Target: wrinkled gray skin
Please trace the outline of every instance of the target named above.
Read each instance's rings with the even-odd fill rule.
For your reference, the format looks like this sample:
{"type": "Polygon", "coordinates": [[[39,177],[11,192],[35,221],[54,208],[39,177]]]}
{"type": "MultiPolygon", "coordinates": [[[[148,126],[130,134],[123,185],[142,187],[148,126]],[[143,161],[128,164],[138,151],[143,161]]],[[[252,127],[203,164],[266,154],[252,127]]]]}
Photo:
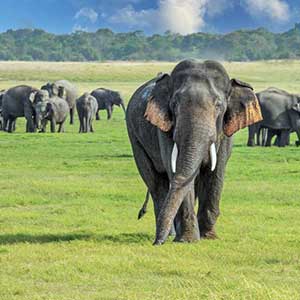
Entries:
{"type": "Polygon", "coordinates": [[[3,97],[2,104],[3,128],[7,131],[11,133],[15,130],[15,122],[18,117],[25,117],[27,122],[26,123],[26,132],[33,132],[36,130],[35,111],[35,107],[37,103],[47,100],[49,96],[47,92],[39,90],[30,86],[22,85],[8,89],[5,93],[3,97]]]}
{"type": "Polygon", "coordinates": [[[264,120],[254,125],[249,126],[249,130],[248,145],[250,146],[254,145],[254,137],[257,130],[255,127],[266,128],[270,129],[267,137],[266,146],[271,146],[272,137],[278,134],[278,147],[285,147],[288,143],[290,133],[296,131],[298,138],[296,145],[300,146],[300,96],[295,94],[291,94],[283,90],[275,88],[270,88],[257,94],[261,107],[263,118],[264,120]]]}
{"type": "Polygon", "coordinates": [[[46,132],[47,123],[50,121],[50,128],[52,133],[56,132],[55,131],[56,124],[59,124],[58,132],[64,132],[64,124],[68,116],[69,112],[69,107],[66,101],[60,97],[54,96],[49,99],[49,100],[45,102],[41,102],[36,105],[36,118],[38,126],[38,129],[40,129],[40,132],[46,132]]]}
{"type": "Polygon", "coordinates": [[[165,74],[146,83],[135,92],[128,104],[126,118],[128,132],[135,160],[140,174],[149,190],[154,203],[156,222],[156,234],[155,245],[163,244],[169,235],[174,220],[175,221],[176,233],[175,241],[188,242],[199,240],[200,236],[204,238],[216,238],[214,226],[219,215],[219,204],[223,183],[226,164],[232,150],[232,138],[223,135],[223,126],[235,112],[236,107],[242,108],[240,99],[233,90],[239,89],[239,94],[248,93],[255,97],[254,93],[247,84],[239,85],[236,80],[230,80],[224,68],[219,63],[212,61],[207,61],[203,63],[193,60],[186,60],[177,65],[170,76],[165,74]],[[146,120],[144,114],[151,95],[163,114],[171,119],[173,124],[170,130],[163,131],[146,120]],[[216,144],[217,154],[217,164],[215,170],[211,172],[211,164],[209,149],[214,142],[216,144]],[[172,173],[171,162],[171,154],[175,142],[179,152],[176,162],[176,172],[172,173]],[[199,207],[197,217],[194,212],[195,196],[199,201],[199,207]]]}
{"type": "Polygon", "coordinates": [[[102,88],[100,88],[95,90],[90,94],[93,96],[97,99],[98,105],[98,110],[96,116],[96,120],[100,120],[99,111],[100,110],[106,110],[107,112],[107,119],[109,120],[112,116],[114,105],[121,106],[124,112],[125,115],[126,113],[125,105],[123,100],[118,92],[102,88]]]}
{"type": "Polygon", "coordinates": [[[81,133],[94,132],[92,124],[98,110],[98,103],[96,99],[88,93],[84,93],[78,100],[77,98],[76,104],[77,112],[79,117],[80,125],[79,133],[81,133]]]}
{"type": "Polygon", "coordinates": [[[40,88],[46,90],[49,92],[50,97],[57,96],[66,100],[69,106],[70,112],[70,124],[74,124],[74,120],[75,108],[76,100],[78,97],[78,92],[77,87],[73,84],[66,80],[60,80],[53,83],[48,83],[40,88]]]}

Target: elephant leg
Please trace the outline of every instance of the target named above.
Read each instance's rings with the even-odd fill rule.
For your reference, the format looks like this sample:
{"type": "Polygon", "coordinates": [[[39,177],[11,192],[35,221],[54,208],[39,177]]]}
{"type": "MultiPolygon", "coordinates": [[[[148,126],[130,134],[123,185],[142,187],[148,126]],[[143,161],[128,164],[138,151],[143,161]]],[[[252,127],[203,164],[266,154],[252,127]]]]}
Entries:
{"type": "Polygon", "coordinates": [[[26,124],[26,132],[34,132],[33,123],[32,117],[29,117],[25,119],[27,120],[26,124]]]}
{"type": "Polygon", "coordinates": [[[179,209],[175,219],[176,237],[174,241],[179,242],[192,242],[200,240],[200,235],[198,221],[195,212],[195,193],[194,189],[188,193],[179,209]]]}
{"type": "Polygon", "coordinates": [[[271,145],[272,138],[273,138],[275,134],[274,130],[270,129],[268,129],[267,139],[266,143],[266,147],[270,147],[271,145]]]}
{"type": "Polygon", "coordinates": [[[267,128],[263,128],[262,131],[262,146],[266,146],[267,137],[268,133],[268,129],[267,128]]]}
{"type": "Polygon", "coordinates": [[[93,127],[93,120],[91,117],[89,123],[90,128],[90,132],[94,132],[93,127]]]}
{"type": "Polygon", "coordinates": [[[99,109],[96,113],[96,120],[100,120],[99,109]]]}
{"type": "Polygon", "coordinates": [[[112,110],[113,112],[112,106],[108,106],[107,109],[107,120],[110,120],[112,116],[112,110]]]}
{"type": "Polygon", "coordinates": [[[14,122],[12,118],[9,118],[7,122],[7,131],[10,133],[12,133],[14,130],[13,126],[14,128],[14,122]]]}
{"type": "Polygon", "coordinates": [[[79,133],[82,133],[83,131],[83,118],[82,114],[79,114],[79,120],[80,124],[79,129],[79,133]]]}
{"type": "Polygon", "coordinates": [[[165,200],[169,190],[169,181],[168,177],[166,173],[161,174],[156,171],[153,164],[151,160],[143,148],[138,141],[134,138],[130,136],[134,157],[135,161],[140,174],[150,193],[153,200],[156,223],[157,223],[158,216],[163,202],[165,200]]]}
{"type": "Polygon", "coordinates": [[[57,132],[59,133],[63,132],[63,123],[61,123],[60,122],[59,127],[57,132]]]}
{"type": "Polygon", "coordinates": [[[55,133],[56,122],[53,120],[51,120],[50,129],[52,133],[55,133]]]}
{"type": "Polygon", "coordinates": [[[248,126],[248,139],[247,146],[252,147],[255,145],[254,139],[255,139],[256,126],[255,124],[253,125],[248,126]]]}
{"type": "Polygon", "coordinates": [[[75,111],[74,108],[70,108],[70,124],[73,125],[74,123],[74,115],[75,111]]]}
{"type": "Polygon", "coordinates": [[[296,146],[299,147],[300,145],[300,129],[297,129],[296,132],[298,139],[299,140],[295,142],[296,146]]]}
{"type": "Polygon", "coordinates": [[[282,130],[280,133],[279,137],[278,146],[281,147],[285,147],[287,143],[288,135],[289,137],[289,130],[282,130]]]}
{"type": "Polygon", "coordinates": [[[201,238],[214,239],[218,237],[215,230],[215,225],[220,212],[219,206],[223,184],[226,166],[228,159],[230,156],[232,148],[232,141],[226,137],[222,142],[222,143],[218,152],[217,165],[215,171],[211,173],[210,167],[201,168],[198,182],[198,186],[196,186],[196,190],[197,196],[199,202],[198,213],[198,220],[201,238]]]}
{"type": "Polygon", "coordinates": [[[256,134],[256,145],[259,146],[261,145],[261,141],[260,137],[261,133],[261,128],[259,128],[256,134]]]}

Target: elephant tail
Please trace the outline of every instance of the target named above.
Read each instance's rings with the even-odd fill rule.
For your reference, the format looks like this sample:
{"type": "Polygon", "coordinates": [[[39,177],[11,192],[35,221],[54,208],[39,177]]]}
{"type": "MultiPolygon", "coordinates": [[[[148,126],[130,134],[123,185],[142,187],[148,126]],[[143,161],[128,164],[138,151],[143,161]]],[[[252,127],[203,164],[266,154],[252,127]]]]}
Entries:
{"type": "Polygon", "coordinates": [[[147,210],[147,206],[149,201],[150,195],[149,189],[148,191],[147,189],[146,197],[142,207],[139,212],[138,215],[138,220],[140,219],[146,214],[147,210]]]}

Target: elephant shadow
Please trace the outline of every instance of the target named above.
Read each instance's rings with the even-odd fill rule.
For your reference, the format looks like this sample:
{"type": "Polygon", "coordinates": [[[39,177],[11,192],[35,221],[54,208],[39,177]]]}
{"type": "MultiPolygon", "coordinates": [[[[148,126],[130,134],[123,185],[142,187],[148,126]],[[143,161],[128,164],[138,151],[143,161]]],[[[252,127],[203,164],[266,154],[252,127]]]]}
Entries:
{"type": "Polygon", "coordinates": [[[95,241],[101,243],[129,244],[136,244],[146,242],[152,242],[153,236],[149,234],[140,232],[138,233],[132,233],[110,234],[112,235],[104,234],[67,233],[65,234],[41,234],[37,235],[18,233],[20,234],[0,234],[0,245],[10,245],[22,243],[35,244],[57,243],[64,242],[69,242],[79,240],[90,240],[95,241]]]}
{"type": "Polygon", "coordinates": [[[86,240],[92,237],[88,234],[69,233],[67,234],[41,234],[37,235],[18,233],[20,234],[0,234],[0,245],[9,245],[22,243],[37,244],[42,244],[60,242],[68,242],[76,240],[86,240]]]}

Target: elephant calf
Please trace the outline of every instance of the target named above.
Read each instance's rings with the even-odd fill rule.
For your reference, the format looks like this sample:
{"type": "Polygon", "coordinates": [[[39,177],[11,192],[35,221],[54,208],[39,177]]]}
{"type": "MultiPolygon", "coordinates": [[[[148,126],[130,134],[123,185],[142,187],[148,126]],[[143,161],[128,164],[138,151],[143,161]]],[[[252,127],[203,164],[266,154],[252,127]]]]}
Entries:
{"type": "Polygon", "coordinates": [[[93,91],[92,91],[91,95],[97,99],[98,105],[98,110],[96,116],[96,120],[100,120],[99,114],[99,110],[106,110],[107,112],[107,118],[108,120],[112,117],[113,107],[114,105],[121,106],[124,112],[126,115],[126,111],[124,102],[119,93],[119,92],[114,91],[103,88],[99,88],[93,91]]]}
{"type": "Polygon", "coordinates": [[[98,103],[96,99],[91,95],[88,93],[86,93],[76,100],[76,106],[80,122],[80,126],[79,133],[81,133],[94,132],[92,124],[96,114],[98,110],[98,103]]]}
{"type": "Polygon", "coordinates": [[[67,102],[63,99],[59,97],[55,96],[45,102],[41,102],[36,105],[36,113],[37,127],[40,128],[40,132],[46,132],[46,127],[49,120],[50,122],[50,128],[52,133],[56,132],[55,131],[56,124],[59,124],[58,132],[64,132],[64,124],[68,116],[69,110],[69,106],[67,102]]]}
{"type": "Polygon", "coordinates": [[[40,88],[43,90],[47,90],[49,93],[50,97],[57,96],[66,100],[67,102],[69,107],[70,113],[70,124],[74,124],[75,103],[78,96],[78,94],[77,87],[73,84],[66,80],[60,80],[53,83],[48,83],[40,88]]]}

